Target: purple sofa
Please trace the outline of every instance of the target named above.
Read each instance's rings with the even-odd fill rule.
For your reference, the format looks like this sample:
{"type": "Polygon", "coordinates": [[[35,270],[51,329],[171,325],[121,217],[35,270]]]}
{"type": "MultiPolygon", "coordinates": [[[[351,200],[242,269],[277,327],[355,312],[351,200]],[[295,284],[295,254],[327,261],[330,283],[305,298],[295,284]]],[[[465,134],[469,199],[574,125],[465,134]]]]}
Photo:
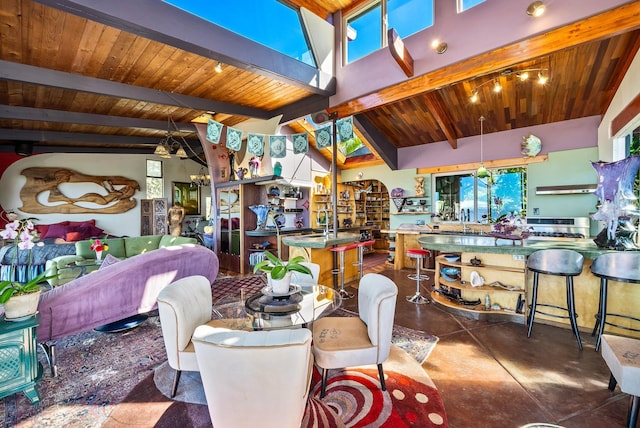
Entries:
{"type": "Polygon", "coordinates": [[[38,308],[42,320],[37,328],[37,340],[46,352],[54,377],[55,373],[55,345],[51,341],[70,335],[85,331],[139,314],[144,314],[157,308],[157,298],[159,291],[171,283],[186,276],[199,275],[207,277],[212,284],[218,274],[219,264],[216,254],[206,247],[194,244],[185,244],[158,249],[138,255],[97,270],[46,292],[41,295],[38,308]]]}

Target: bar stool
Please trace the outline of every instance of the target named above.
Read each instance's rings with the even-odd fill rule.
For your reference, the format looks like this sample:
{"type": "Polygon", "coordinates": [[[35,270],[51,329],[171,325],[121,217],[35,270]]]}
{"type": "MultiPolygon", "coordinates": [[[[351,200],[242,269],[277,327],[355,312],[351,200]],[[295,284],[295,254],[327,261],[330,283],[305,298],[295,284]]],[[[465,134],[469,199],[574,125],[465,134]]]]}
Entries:
{"type": "Polygon", "coordinates": [[[406,253],[408,257],[416,259],[416,273],[408,275],[408,278],[416,281],[416,293],[412,296],[407,296],[407,301],[417,304],[426,304],[430,302],[428,297],[421,295],[420,290],[420,282],[429,279],[429,276],[421,274],[421,265],[424,259],[430,256],[430,251],[422,249],[408,249],[406,253]]]}
{"type": "Polygon", "coordinates": [[[358,261],[352,265],[358,266],[359,272],[359,279],[361,279],[363,275],[364,257],[364,253],[366,248],[375,245],[375,238],[370,240],[362,241],[357,243],[358,251],[358,261]]]}
{"type": "Polygon", "coordinates": [[[577,340],[579,349],[583,349],[576,319],[574,294],[573,277],[579,275],[582,271],[584,261],[584,257],[579,253],[573,250],[553,249],[541,250],[532,253],[527,260],[527,270],[534,272],[533,282],[532,299],[528,321],[528,329],[527,336],[530,337],[536,312],[549,316],[560,318],[568,318],[577,340]],[[540,274],[559,276],[565,276],[566,280],[566,292],[567,306],[566,308],[554,305],[537,303],[539,273],[540,274]],[[568,316],[549,313],[538,310],[538,306],[560,309],[568,312],[568,316]]]}
{"type": "Polygon", "coordinates": [[[338,292],[340,296],[344,299],[348,299],[353,298],[354,294],[347,291],[344,287],[345,256],[345,252],[354,249],[358,248],[358,243],[355,243],[347,245],[329,248],[333,252],[339,254],[339,264],[338,269],[333,269],[332,274],[340,276],[340,288],[338,292]]]}
{"type": "Polygon", "coordinates": [[[607,316],[611,317],[624,318],[640,322],[640,318],[627,315],[611,313],[607,313],[608,285],[608,280],[634,284],[640,284],[640,253],[622,252],[605,253],[598,256],[591,264],[591,272],[596,276],[600,278],[600,296],[598,313],[595,315],[596,321],[592,334],[598,333],[595,350],[599,350],[605,325],[606,324],[619,328],[634,331],[640,331],[640,329],[623,326],[610,322],[606,322],[607,316]]]}

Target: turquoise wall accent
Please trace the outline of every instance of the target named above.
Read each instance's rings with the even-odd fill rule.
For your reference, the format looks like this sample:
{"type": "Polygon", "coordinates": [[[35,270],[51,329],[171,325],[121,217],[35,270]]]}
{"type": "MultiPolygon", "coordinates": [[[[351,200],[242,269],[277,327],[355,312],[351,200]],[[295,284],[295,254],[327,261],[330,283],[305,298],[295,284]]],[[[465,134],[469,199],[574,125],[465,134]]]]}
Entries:
{"type": "Polygon", "coordinates": [[[591,161],[598,161],[598,147],[588,148],[549,153],[549,157],[547,162],[529,164],[528,169],[528,207],[527,212],[528,216],[535,216],[533,208],[539,208],[539,216],[543,217],[554,216],[566,216],[570,217],[585,216],[596,211],[597,197],[593,194],[559,195],[536,195],[536,187],[541,186],[587,184],[596,184],[598,180],[597,173],[591,165],[591,161]]]}

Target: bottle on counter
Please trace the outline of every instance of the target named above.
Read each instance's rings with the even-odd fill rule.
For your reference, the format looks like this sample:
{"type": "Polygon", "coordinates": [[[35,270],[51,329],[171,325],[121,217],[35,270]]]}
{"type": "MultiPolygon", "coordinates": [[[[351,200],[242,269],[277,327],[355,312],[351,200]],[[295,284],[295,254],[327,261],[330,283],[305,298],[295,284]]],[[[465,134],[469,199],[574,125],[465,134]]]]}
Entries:
{"type": "Polygon", "coordinates": [[[485,308],[486,310],[490,310],[491,308],[491,303],[489,295],[485,295],[485,308]]]}

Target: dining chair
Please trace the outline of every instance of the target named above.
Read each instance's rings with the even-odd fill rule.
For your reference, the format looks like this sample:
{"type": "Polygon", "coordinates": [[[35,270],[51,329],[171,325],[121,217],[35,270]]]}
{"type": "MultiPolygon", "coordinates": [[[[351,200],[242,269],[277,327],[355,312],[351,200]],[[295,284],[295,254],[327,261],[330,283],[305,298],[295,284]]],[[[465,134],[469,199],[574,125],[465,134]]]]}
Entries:
{"type": "Polygon", "coordinates": [[[317,366],[322,369],[321,398],[325,396],[328,370],[363,365],[376,364],[378,368],[379,378],[382,390],[386,390],[382,363],[389,357],[398,288],[392,280],[380,274],[370,273],[363,276],[359,283],[358,294],[358,317],[327,317],[314,321],[313,336],[313,350],[317,366]]]}

